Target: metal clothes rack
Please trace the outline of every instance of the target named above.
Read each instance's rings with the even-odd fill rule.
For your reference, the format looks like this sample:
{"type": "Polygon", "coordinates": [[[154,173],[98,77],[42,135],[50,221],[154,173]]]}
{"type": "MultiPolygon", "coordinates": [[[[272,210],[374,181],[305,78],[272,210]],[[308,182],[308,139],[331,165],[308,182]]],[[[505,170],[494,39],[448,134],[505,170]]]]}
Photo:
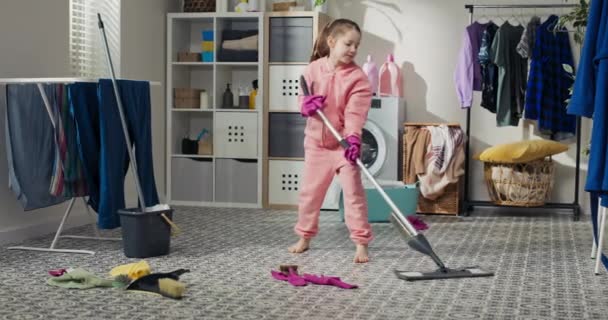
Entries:
{"type": "MultiPolygon", "coordinates": [[[[489,201],[471,200],[469,192],[470,146],[471,107],[466,110],[466,134],[468,138],[465,145],[465,167],[466,173],[464,177],[464,195],[463,206],[464,214],[468,216],[474,207],[497,207],[520,208],[523,207],[497,205],[489,201]]],[[[573,220],[577,222],[580,218],[579,191],[580,165],[581,147],[581,118],[577,115],[576,140],[576,162],[575,177],[574,200],[572,203],[546,203],[545,205],[534,208],[553,209],[569,209],[573,211],[573,220]]],[[[520,9],[531,8],[529,9],[540,8],[571,8],[577,6],[574,4],[529,4],[495,5],[486,5],[468,4],[464,6],[469,12],[469,23],[473,24],[474,10],[477,8],[494,8],[498,9],[503,8],[520,9]]]]}
{"type": "MultiPolygon", "coordinates": [[[[84,197],[81,197],[84,203],[88,215],[92,217],[92,222],[94,229],[95,236],[62,235],[63,228],[73,208],[76,198],[72,198],[61,220],[51,244],[48,248],[40,247],[18,246],[8,247],[9,250],[21,250],[38,251],[62,253],[87,254],[94,255],[96,252],[89,250],[65,249],[57,249],[56,246],[59,238],[89,239],[104,241],[121,241],[121,238],[117,238],[101,237],[98,229],[95,224],[95,216],[91,213],[84,197]]],[[[0,84],[23,84],[36,83],[53,127],[57,127],[53,117],[52,109],[44,88],[43,84],[58,83],[67,84],[77,82],[98,82],[99,79],[89,78],[5,78],[0,80],[0,84]]],[[[160,86],[161,82],[148,82],[152,85],[160,86]]]]}

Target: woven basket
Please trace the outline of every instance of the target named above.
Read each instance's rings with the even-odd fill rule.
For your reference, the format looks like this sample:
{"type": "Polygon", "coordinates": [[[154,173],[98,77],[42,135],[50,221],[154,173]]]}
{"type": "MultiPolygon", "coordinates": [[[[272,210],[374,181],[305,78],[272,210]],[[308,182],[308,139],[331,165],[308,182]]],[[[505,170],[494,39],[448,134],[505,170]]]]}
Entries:
{"type": "Polygon", "coordinates": [[[184,12],[215,12],[216,8],[216,0],[184,0],[184,4],[183,9],[184,12]]]}
{"type": "Polygon", "coordinates": [[[505,164],[484,162],[484,176],[490,197],[493,202],[499,205],[505,205],[526,207],[543,206],[550,195],[554,182],[554,164],[550,158],[517,164],[505,164]]]}
{"type": "MultiPolygon", "coordinates": [[[[462,196],[460,190],[462,190],[462,179],[457,183],[450,184],[446,187],[443,195],[434,200],[425,199],[422,195],[419,195],[416,213],[433,214],[459,215],[462,196]]],[[[403,146],[403,159],[407,159],[407,153],[405,133],[402,140],[403,146]]],[[[403,162],[403,170],[402,175],[405,183],[405,174],[408,170],[409,163],[403,162]]],[[[405,125],[405,130],[407,130],[409,126],[405,125]]]]}

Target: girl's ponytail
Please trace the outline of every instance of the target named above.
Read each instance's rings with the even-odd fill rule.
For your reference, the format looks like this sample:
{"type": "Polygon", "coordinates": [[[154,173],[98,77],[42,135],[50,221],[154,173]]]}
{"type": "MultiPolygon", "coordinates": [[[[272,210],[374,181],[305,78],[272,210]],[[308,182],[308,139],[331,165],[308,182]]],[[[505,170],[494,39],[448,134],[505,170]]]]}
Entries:
{"type": "Polygon", "coordinates": [[[349,29],[354,29],[361,34],[360,28],[356,23],[351,20],[345,19],[338,19],[326,24],[321,32],[315,41],[312,54],[310,58],[310,62],[329,55],[330,49],[327,43],[328,36],[336,36],[337,34],[344,33],[349,29]]]}
{"type": "Polygon", "coordinates": [[[325,56],[329,55],[329,48],[327,44],[327,39],[330,33],[330,28],[333,23],[329,21],[324,27],[322,31],[315,41],[312,54],[310,58],[310,62],[316,60],[325,56]]]}

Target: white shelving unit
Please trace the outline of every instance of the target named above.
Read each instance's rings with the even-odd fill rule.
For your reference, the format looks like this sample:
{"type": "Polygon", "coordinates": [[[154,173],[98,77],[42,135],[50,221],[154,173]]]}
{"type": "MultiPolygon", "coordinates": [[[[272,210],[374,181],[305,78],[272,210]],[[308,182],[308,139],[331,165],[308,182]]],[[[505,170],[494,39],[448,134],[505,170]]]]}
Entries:
{"type": "Polygon", "coordinates": [[[264,57],[265,80],[264,121],[264,145],[263,164],[264,168],[263,195],[264,207],[280,209],[293,209],[297,207],[300,181],[304,163],[303,139],[304,135],[305,119],[300,115],[297,97],[299,93],[299,78],[305,68],[309,63],[309,59],[316,36],[326,23],[331,22],[331,17],[321,13],[312,11],[298,12],[267,12],[265,16],[264,30],[265,48],[267,53],[264,57]]]}
{"type": "Polygon", "coordinates": [[[166,188],[168,203],[175,205],[249,207],[262,208],[262,146],[263,112],[262,103],[265,91],[263,62],[264,52],[264,13],[256,12],[240,13],[228,12],[214,13],[168,13],[167,18],[167,96],[166,104],[167,134],[166,188]],[[258,30],[258,61],[218,61],[221,43],[224,30],[254,30],[258,30]],[[238,103],[238,91],[241,86],[251,88],[254,79],[258,79],[257,104],[254,110],[246,109],[222,109],[222,98],[227,82],[231,84],[234,103],[238,103]],[[187,108],[174,108],[174,88],[187,88],[204,89],[209,97],[209,109],[187,108]],[[212,62],[177,62],[177,56],[180,51],[202,52],[202,30],[213,30],[214,49],[212,62]],[[183,153],[182,148],[182,138],[196,139],[202,129],[207,129],[213,138],[212,153],[203,155],[183,153]]]}

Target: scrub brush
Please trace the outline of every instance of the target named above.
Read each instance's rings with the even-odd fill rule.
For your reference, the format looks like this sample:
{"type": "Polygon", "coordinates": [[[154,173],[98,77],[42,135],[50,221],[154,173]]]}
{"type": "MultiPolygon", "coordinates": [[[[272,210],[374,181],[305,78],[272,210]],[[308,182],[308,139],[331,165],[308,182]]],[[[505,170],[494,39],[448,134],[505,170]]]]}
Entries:
{"type": "Polygon", "coordinates": [[[130,283],[126,288],[126,290],[132,290],[152,292],[157,293],[166,297],[177,299],[181,299],[185,290],[185,284],[179,281],[179,276],[190,271],[187,269],[179,269],[169,273],[154,273],[140,278],[130,283]]]}

